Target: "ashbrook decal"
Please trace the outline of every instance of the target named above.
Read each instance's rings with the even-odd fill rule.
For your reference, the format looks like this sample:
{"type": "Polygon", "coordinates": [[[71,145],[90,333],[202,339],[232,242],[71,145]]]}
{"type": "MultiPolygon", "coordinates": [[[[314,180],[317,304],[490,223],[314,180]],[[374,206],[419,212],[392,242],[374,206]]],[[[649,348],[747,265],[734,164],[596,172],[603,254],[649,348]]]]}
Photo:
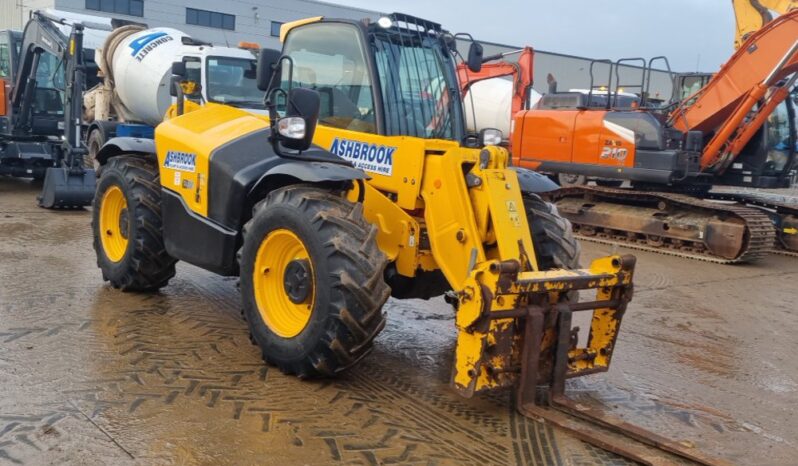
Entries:
{"type": "Polygon", "coordinates": [[[168,151],[164,163],[164,167],[170,169],[191,172],[195,172],[195,166],[196,154],[176,151],[168,151]]]}
{"type": "Polygon", "coordinates": [[[128,46],[132,49],[131,56],[134,56],[137,61],[141,62],[149,53],[151,51],[162,44],[174,40],[174,38],[165,32],[156,32],[143,36],[132,41],[128,46]]]}
{"type": "Polygon", "coordinates": [[[339,138],[335,138],[332,143],[330,151],[334,154],[352,162],[354,166],[366,171],[388,176],[392,175],[393,159],[393,155],[397,148],[393,147],[339,138]]]}

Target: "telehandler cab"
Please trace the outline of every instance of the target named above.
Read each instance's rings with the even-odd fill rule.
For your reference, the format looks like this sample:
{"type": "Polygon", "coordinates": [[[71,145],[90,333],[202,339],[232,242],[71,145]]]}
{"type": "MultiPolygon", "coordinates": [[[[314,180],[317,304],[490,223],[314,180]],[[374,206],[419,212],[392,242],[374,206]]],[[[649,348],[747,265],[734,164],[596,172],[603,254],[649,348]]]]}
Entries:
{"type": "MultiPolygon", "coordinates": [[[[179,259],[225,276],[239,276],[243,313],[265,361],[300,377],[331,376],[353,365],[368,353],[386,322],[382,307],[390,295],[400,299],[446,295],[454,306],[458,338],[451,383],[463,396],[504,387],[516,387],[519,410],[532,416],[548,409],[535,405],[537,386],[551,386],[551,400],[564,408],[573,407],[564,394],[565,379],[608,370],[622,316],[632,295],[633,256],[597,258],[588,269],[578,270],[579,250],[567,222],[535,193],[555,187],[529,171],[518,172],[508,166],[509,156],[494,133],[467,134],[455,68],[455,39],[438,24],[396,13],[377,22],[312,18],[282,26],[283,51],[261,50],[258,62],[258,85],[266,94],[269,118],[224,105],[184,106],[156,128],[154,141],[119,138],[110,140],[96,156],[101,165],[93,213],[94,246],[104,279],[124,291],[152,291],[167,285],[179,259]],[[581,346],[571,323],[573,312],[593,311],[589,339],[581,346]],[[595,297],[582,303],[574,299],[576,290],[591,291],[595,297]]],[[[480,46],[473,44],[468,62],[477,70],[481,64],[480,46]]],[[[178,63],[174,69],[180,82],[183,71],[178,63]]],[[[174,86],[179,98],[187,87],[174,86]]]]}

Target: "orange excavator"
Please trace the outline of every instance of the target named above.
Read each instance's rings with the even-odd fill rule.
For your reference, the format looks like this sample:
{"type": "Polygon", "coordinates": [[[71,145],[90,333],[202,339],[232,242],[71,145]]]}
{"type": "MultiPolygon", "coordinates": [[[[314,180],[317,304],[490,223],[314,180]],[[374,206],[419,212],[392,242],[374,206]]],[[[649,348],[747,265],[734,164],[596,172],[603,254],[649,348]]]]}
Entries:
{"type": "Polygon", "coordinates": [[[642,78],[637,84],[621,82],[622,67],[634,61],[627,59],[616,62],[596,61],[591,68],[591,82],[595,64],[610,70],[606,86],[597,91],[594,81],[586,92],[549,92],[532,108],[524,105],[524,93],[531,83],[531,67],[496,63],[487,64],[479,76],[460,69],[461,84],[465,92],[486,74],[514,76],[525,88],[515,88],[511,145],[515,165],[546,172],[630,184],[632,189],[579,186],[565,187],[551,194],[562,215],[570,219],[580,237],[727,264],[757,260],[773,250],[774,244],[784,251],[798,252],[798,205],[776,202],[771,196],[719,192],[712,187],[788,188],[796,163],[795,109],[790,94],[798,78],[798,11],[789,12],[761,26],[757,31],[748,33],[737,53],[698,91],[666,106],[652,104],[648,98],[653,62],[639,59],[642,78]],[[632,99],[617,89],[639,87],[640,93],[632,99]],[[526,77],[518,78],[511,69],[526,77]]]}

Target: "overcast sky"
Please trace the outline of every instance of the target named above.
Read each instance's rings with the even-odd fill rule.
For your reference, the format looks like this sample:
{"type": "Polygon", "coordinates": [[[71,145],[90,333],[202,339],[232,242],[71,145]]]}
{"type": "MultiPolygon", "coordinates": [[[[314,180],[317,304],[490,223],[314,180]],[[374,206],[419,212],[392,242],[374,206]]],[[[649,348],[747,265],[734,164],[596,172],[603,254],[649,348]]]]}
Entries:
{"type": "Polygon", "coordinates": [[[492,0],[331,0],[340,3],[385,12],[398,11],[436,21],[452,32],[470,32],[476,39],[513,45],[529,45],[542,50],[596,58],[649,57],[660,55],[667,55],[674,71],[696,71],[696,63],[701,71],[716,71],[730,56],[733,50],[734,30],[734,16],[730,0],[492,0]]]}

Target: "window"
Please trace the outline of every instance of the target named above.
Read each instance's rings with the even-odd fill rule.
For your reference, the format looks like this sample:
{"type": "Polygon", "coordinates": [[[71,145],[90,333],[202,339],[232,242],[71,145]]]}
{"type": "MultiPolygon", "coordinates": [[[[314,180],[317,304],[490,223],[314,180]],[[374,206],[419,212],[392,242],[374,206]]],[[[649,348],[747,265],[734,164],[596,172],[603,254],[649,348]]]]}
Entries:
{"type": "Polygon", "coordinates": [[[86,0],[85,5],[86,9],[100,11],[110,13],[122,14],[132,16],[143,17],[143,0],[86,0]]]}
{"type": "Polygon", "coordinates": [[[235,30],[235,16],[223,13],[191,8],[186,8],[186,24],[210,27],[231,30],[235,30]]]}
{"type": "MultiPolygon", "coordinates": [[[[320,94],[321,105],[319,123],[329,126],[365,132],[376,133],[372,87],[363,49],[356,29],[352,25],[334,24],[322,24],[294,29],[285,43],[284,52],[294,60],[293,81],[290,87],[302,87],[314,89],[320,94]]],[[[289,88],[283,75],[283,89],[289,88]]]]}
{"type": "Polygon", "coordinates": [[[256,77],[256,61],[252,59],[227,57],[208,57],[207,64],[207,93],[209,101],[245,108],[265,108],[263,103],[264,93],[257,88],[256,77]]]}
{"type": "Polygon", "coordinates": [[[772,173],[779,173],[783,171],[787,168],[791,158],[791,153],[794,148],[791,148],[791,143],[792,137],[790,125],[790,118],[788,106],[790,101],[786,101],[778,106],[768,118],[766,126],[767,148],[767,158],[765,166],[766,170],[772,173]]]}
{"type": "Polygon", "coordinates": [[[10,66],[10,51],[8,42],[4,38],[0,38],[0,78],[9,77],[11,73],[10,66]]]}
{"type": "Polygon", "coordinates": [[[33,114],[38,115],[58,116],[63,115],[64,105],[65,72],[62,61],[56,56],[47,52],[42,52],[36,73],[37,86],[34,93],[33,114]]]}
{"type": "Polygon", "coordinates": [[[407,37],[387,30],[378,32],[374,37],[376,62],[384,103],[386,133],[390,135],[403,135],[428,138],[455,139],[455,117],[453,104],[460,96],[453,96],[450,89],[457,88],[448,82],[443,54],[437,38],[430,36],[407,37]]]}
{"type": "Polygon", "coordinates": [[[273,21],[271,23],[271,36],[274,37],[279,37],[280,35],[281,26],[284,24],[283,22],[273,21]]]}
{"type": "Polygon", "coordinates": [[[201,77],[202,64],[199,58],[192,57],[188,57],[183,59],[186,65],[186,74],[185,79],[188,81],[193,81],[201,84],[201,77]]]}

